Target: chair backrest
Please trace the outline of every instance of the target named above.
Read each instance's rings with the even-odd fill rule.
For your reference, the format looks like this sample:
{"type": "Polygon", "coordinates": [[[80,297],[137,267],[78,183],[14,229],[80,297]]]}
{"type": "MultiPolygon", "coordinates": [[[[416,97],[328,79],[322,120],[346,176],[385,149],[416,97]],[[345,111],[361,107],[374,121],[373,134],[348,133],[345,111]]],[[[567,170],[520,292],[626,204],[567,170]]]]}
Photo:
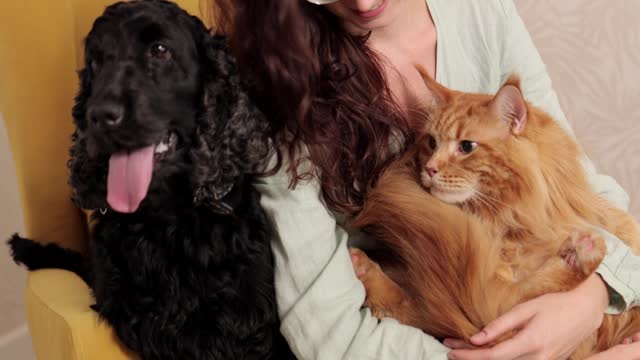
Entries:
{"type": "MultiPolygon", "coordinates": [[[[114,0],[33,0],[27,1],[13,0],[1,0],[0,5],[0,111],[3,115],[14,159],[27,236],[43,242],[56,242],[66,247],[82,250],[86,249],[87,219],[83,212],[70,202],[70,190],[67,184],[68,172],[66,166],[72,128],[71,110],[78,85],[76,73],[82,66],[82,42],[93,21],[114,0]]],[[[200,15],[200,4],[198,0],[181,0],[176,2],[192,14],[200,15]]]]}

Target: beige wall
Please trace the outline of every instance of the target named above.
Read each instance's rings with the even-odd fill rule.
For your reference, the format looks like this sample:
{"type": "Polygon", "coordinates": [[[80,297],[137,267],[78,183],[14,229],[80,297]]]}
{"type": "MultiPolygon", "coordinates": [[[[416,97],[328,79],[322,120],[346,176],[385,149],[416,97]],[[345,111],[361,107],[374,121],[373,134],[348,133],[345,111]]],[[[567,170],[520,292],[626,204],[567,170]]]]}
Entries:
{"type": "Polygon", "coordinates": [[[640,0],[515,0],[516,4],[545,62],[565,112],[585,150],[601,172],[612,176],[624,187],[631,197],[631,212],[640,219],[640,20],[640,0]]]}
{"type": "Polygon", "coordinates": [[[22,292],[25,282],[25,271],[14,264],[10,259],[5,243],[6,239],[14,232],[23,231],[23,221],[18,196],[13,164],[3,120],[0,113],[0,359],[25,360],[34,358],[25,322],[22,301],[22,292]]]}
{"type": "MultiPolygon", "coordinates": [[[[640,219],[640,23],[637,19],[640,14],[640,0],[515,0],[517,5],[547,65],[564,109],[580,140],[587,152],[602,172],[614,176],[632,196],[632,213],[640,219]]],[[[16,191],[14,173],[2,120],[0,123],[0,241],[0,341],[0,359],[33,359],[25,329],[21,302],[24,273],[9,261],[4,242],[9,234],[22,229],[22,221],[16,191]]]]}

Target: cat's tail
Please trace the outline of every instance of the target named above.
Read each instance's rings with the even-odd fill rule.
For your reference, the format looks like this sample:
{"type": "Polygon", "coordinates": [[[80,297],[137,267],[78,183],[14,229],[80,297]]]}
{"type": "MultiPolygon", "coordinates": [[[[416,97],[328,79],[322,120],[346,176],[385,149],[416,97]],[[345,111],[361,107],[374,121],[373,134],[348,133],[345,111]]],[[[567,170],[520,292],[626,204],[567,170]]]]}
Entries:
{"type": "Polygon", "coordinates": [[[400,160],[388,168],[369,195],[361,213],[353,222],[354,227],[365,227],[402,258],[407,280],[401,285],[411,298],[413,313],[407,316],[415,320],[424,331],[437,337],[449,337],[468,338],[513,305],[514,297],[502,282],[496,281],[495,276],[499,258],[499,247],[477,220],[468,216],[456,207],[442,202],[429,195],[418,183],[413,169],[400,160]]]}
{"type": "Polygon", "coordinates": [[[55,268],[67,270],[73,272],[82,278],[85,282],[89,283],[89,266],[87,258],[80,253],[72,250],[63,248],[55,244],[42,244],[32,240],[20,237],[17,233],[9,239],[8,244],[12,258],[18,264],[23,264],[31,271],[48,268],[55,268]]]}

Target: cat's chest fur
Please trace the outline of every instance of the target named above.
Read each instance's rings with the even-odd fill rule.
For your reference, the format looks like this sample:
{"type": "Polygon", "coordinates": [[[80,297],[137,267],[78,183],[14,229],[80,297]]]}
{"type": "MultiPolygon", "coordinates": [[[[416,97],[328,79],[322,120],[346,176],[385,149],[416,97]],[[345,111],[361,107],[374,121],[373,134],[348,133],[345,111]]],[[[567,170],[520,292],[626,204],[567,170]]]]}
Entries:
{"type": "Polygon", "coordinates": [[[552,223],[541,224],[537,227],[530,227],[517,221],[518,217],[510,211],[505,214],[495,214],[489,215],[470,211],[466,209],[468,214],[481,220],[485,225],[488,232],[501,249],[501,257],[506,269],[499,274],[503,279],[515,282],[527,279],[530,274],[543,265],[545,261],[555,254],[560,245],[557,240],[560,232],[552,223]]]}

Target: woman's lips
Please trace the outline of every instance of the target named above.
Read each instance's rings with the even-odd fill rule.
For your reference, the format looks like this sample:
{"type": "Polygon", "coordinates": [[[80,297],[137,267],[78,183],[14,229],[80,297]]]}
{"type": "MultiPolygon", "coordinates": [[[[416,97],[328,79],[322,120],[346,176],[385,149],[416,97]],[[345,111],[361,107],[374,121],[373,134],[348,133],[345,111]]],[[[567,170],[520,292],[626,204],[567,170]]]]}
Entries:
{"type": "Polygon", "coordinates": [[[370,19],[375,17],[381,14],[385,9],[389,0],[383,0],[376,8],[366,11],[362,11],[354,10],[353,12],[360,17],[370,19]]]}

